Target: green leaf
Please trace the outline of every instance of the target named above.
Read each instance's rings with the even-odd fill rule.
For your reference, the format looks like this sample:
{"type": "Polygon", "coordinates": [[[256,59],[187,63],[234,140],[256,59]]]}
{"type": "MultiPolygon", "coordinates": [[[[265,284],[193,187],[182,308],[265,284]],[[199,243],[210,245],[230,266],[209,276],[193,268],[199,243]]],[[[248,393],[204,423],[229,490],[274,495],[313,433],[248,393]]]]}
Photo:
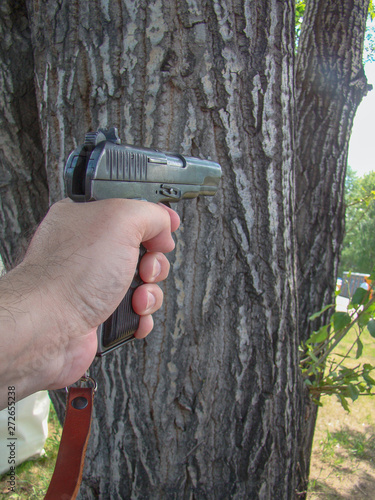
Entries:
{"type": "Polygon", "coordinates": [[[341,404],[345,411],[350,412],[350,410],[347,402],[345,397],[341,394],[337,394],[337,395],[339,399],[341,404]]]}
{"type": "Polygon", "coordinates": [[[310,321],[312,321],[318,318],[327,310],[335,306],[333,305],[335,304],[329,304],[319,311],[315,313],[311,316],[309,318],[310,321]]]}
{"type": "Polygon", "coordinates": [[[368,389],[367,384],[366,384],[363,382],[361,383],[357,386],[360,392],[361,393],[366,392],[368,389]]]}
{"type": "Polygon", "coordinates": [[[313,333],[310,337],[308,341],[310,343],[314,344],[323,342],[327,339],[329,334],[328,329],[329,325],[325,325],[318,330],[318,331],[313,333]]]}
{"type": "Polygon", "coordinates": [[[360,339],[358,338],[356,342],[357,342],[357,349],[356,358],[357,360],[360,356],[361,357],[363,350],[363,345],[360,339]]]}
{"type": "Polygon", "coordinates": [[[341,330],[343,329],[351,323],[351,318],[349,314],[345,312],[337,312],[332,315],[332,320],[335,331],[341,330]]]}
{"type": "Polygon", "coordinates": [[[312,400],[317,406],[322,407],[323,405],[318,399],[314,398],[312,400]]]}
{"type": "Polygon", "coordinates": [[[375,12],[372,0],[370,0],[368,15],[372,21],[373,20],[375,19],[375,12]]]}
{"type": "Polygon", "coordinates": [[[312,360],[313,360],[315,364],[318,364],[319,362],[318,358],[317,358],[313,352],[313,351],[309,354],[312,360]]]}
{"type": "Polygon", "coordinates": [[[359,314],[357,319],[358,325],[359,327],[364,328],[368,323],[372,317],[373,313],[373,312],[368,310],[365,312],[363,312],[359,314]]]}
{"type": "Polygon", "coordinates": [[[351,305],[356,306],[362,305],[366,303],[368,301],[369,297],[369,292],[363,288],[357,288],[351,300],[351,305]]]}
{"type": "Polygon", "coordinates": [[[348,384],[348,391],[349,395],[353,402],[357,399],[358,399],[359,393],[357,387],[352,384],[348,384]]]}
{"type": "Polygon", "coordinates": [[[370,334],[374,339],[375,337],[375,320],[373,319],[372,319],[368,322],[367,327],[367,328],[370,334]]]}
{"type": "Polygon", "coordinates": [[[367,373],[369,372],[365,372],[362,374],[363,378],[370,387],[375,386],[375,380],[367,373]]]}

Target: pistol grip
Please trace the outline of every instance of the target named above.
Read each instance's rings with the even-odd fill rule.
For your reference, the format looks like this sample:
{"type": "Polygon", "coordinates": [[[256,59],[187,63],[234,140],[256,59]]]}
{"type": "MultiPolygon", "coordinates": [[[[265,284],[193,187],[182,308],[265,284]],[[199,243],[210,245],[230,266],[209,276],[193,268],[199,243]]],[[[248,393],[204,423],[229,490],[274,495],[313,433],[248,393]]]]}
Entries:
{"type": "Polygon", "coordinates": [[[138,263],[134,277],[131,285],[125,296],[113,314],[102,324],[98,327],[97,331],[98,345],[97,356],[102,356],[116,349],[122,345],[134,339],[134,334],[138,328],[139,322],[139,315],[135,313],[132,307],[132,299],[135,289],[143,283],[139,275],[139,264],[141,259],[146,252],[145,246],[141,245],[140,247],[138,263]]]}

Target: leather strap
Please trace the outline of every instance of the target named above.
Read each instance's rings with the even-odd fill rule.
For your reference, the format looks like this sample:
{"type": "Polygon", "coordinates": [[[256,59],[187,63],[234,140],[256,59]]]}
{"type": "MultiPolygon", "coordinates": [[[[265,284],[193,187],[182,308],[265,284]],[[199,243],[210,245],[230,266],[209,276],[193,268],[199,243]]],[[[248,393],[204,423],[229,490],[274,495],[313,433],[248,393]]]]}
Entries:
{"type": "Polygon", "coordinates": [[[75,499],[78,493],[81,481],[85,455],[90,433],[94,393],[94,388],[90,387],[69,387],[65,418],[62,435],[54,472],[44,500],[66,500],[75,499]]]}

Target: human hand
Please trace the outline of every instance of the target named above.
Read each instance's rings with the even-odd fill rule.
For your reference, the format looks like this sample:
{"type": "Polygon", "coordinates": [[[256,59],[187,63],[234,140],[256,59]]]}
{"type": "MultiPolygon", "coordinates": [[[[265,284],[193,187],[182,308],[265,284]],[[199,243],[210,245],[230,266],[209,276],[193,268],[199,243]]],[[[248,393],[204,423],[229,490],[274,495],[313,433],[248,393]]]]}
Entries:
{"type": "MultiPolygon", "coordinates": [[[[0,290],[4,290],[2,308],[9,313],[7,322],[18,338],[16,355],[23,373],[32,373],[33,387],[27,389],[28,394],[40,389],[55,389],[71,384],[79,378],[91,364],[96,352],[96,328],[112,314],[124,296],[132,281],[139,256],[139,246],[141,241],[148,251],[141,261],[139,270],[141,279],[145,282],[133,294],[133,310],[142,317],[135,337],[141,338],[147,335],[153,327],[152,315],[162,304],[163,296],[161,290],[156,283],[166,278],[169,270],[169,264],[164,254],[175,248],[171,233],[176,230],[179,224],[178,214],[166,207],[140,201],[115,199],[77,205],[67,199],[52,206],[46,217],[39,227],[21,264],[0,281],[0,290]]],[[[19,392],[24,393],[22,388],[26,383],[21,372],[13,375],[19,379],[19,392]]],[[[11,348],[10,343],[5,341],[6,347],[11,348]]]]}

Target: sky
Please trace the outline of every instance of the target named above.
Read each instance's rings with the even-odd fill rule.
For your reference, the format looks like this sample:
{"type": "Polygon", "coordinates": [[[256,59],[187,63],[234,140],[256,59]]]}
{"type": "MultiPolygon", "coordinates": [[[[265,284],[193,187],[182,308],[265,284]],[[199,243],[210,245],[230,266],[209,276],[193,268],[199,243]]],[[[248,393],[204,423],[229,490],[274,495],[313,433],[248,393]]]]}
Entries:
{"type": "Polygon", "coordinates": [[[368,83],[373,85],[373,90],[369,92],[363,99],[358,108],[354,121],[351,139],[350,138],[348,164],[356,171],[358,176],[361,177],[371,171],[375,171],[375,62],[368,62],[365,66],[365,73],[367,77],[368,83]]]}

